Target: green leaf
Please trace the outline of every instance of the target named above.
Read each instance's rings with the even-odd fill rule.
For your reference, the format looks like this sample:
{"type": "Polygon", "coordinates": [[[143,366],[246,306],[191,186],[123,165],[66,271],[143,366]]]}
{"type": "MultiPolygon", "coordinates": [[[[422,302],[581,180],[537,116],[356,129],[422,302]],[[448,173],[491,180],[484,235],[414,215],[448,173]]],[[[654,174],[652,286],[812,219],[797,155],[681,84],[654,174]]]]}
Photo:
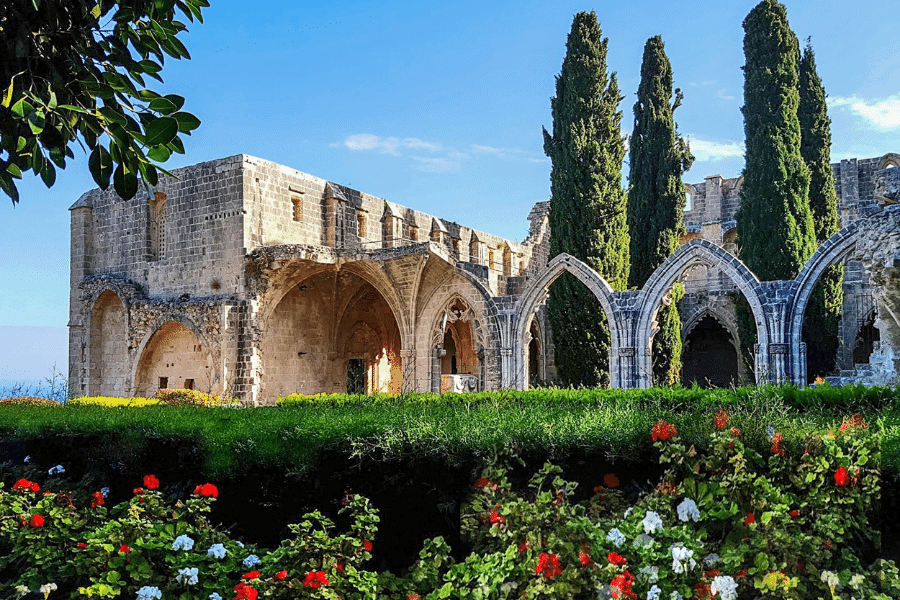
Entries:
{"type": "Polygon", "coordinates": [[[762,571],[768,569],[768,559],[764,553],[761,552],[756,555],[754,562],[756,568],[762,571]]]}
{"type": "Polygon", "coordinates": [[[32,133],[36,135],[41,133],[44,128],[46,120],[43,111],[33,111],[28,116],[28,123],[32,133]]]}
{"type": "Polygon", "coordinates": [[[171,151],[168,147],[164,145],[160,145],[150,149],[147,153],[148,158],[154,161],[161,162],[165,162],[171,155],[171,151]]]}
{"type": "Polygon", "coordinates": [[[41,151],[36,142],[32,149],[32,170],[36,173],[40,173],[43,169],[45,160],[41,151]]]}
{"type": "Polygon", "coordinates": [[[24,98],[22,98],[14,104],[11,109],[13,116],[19,119],[26,118],[24,117],[34,111],[34,107],[24,98]]]}
{"type": "Polygon", "coordinates": [[[774,513],[770,511],[767,511],[762,513],[760,520],[762,524],[768,524],[771,520],[774,515],[774,513]]]}
{"type": "Polygon", "coordinates": [[[20,179],[22,178],[22,174],[20,169],[15,163],[10,163],[7,167],[7,172],[13,177],[20,179]]]}
{"type": "Polygon", "coordinates": [[[110,570],[106,575],[106,580],[110,583],[117,583],[120,579],[120,573],[115,570],[110,570]]]}
{"type": "Polygon", "coordinates": [[[167,145],[171,150],[175,152],[180,154],[184,154],[185,150],[182,142],[180,138],[176,137],[167,145]]]}
{"type": "Polygon", "coordinates": [[[154,147],[167,144],[173,141],[177,137],[179,126],[177,119],[169,117],[160,117],[147,125],[145,129],[145,135],[146,139],[145,144],[149,147],[154,147]]]}
{"type": "Polygon", "coordinates": [[[58,105],[56,95],[55,93],[52,89],[50,92],[50,99],[47,105],[47,107],[51,109],[55,109],[58,105]]]}
{"type": "Polygon", "coordinates": [[[19,136],[17,143],[17,148],[16,152],[19,153],[23,151],[27,144],[27,139],[24,137],[19,136]]]}
{"type": "Polygon", "coordinates": [[[8,89],[1,104],[5,108],[9,108],[11,101],[13,93],[14,87],[14,78],[12,78],[8,89]]]}
{"type": "Polygon", "coordinates": [[[94,148],[89,158],[89,168],[95,182],[104,190],[108,188],[112,171],[112,162],[109,152],[102,146],[99,145],[94,148]]]}
{"type": "Polygon", "coordinates": [[[55,182],[56,178],[56,173],[55,168],[51,162],[45,160],[44,164],[44,168],[40,171],[40,175],[47,188],[51,188],[55,182]]]}
{"type": "Polygon", "coordinates": [[[137,164],[142,177],[149,185],[156,186],[158,182],[158,175],[154,166],[142,161],[137,164]]]}
{"type": "Polygon", "coordinates": [[[138,180],[136,174],[133,170],[128,169],[125,165],[120,163],[115,170],[113,178],[114,186],[117,193],[122,199],[127,200],[133,198],[138,188],[138,180]]]}
{"type": "Polygon", "coordinates": [[[202,122],[195,116],[186,112],[178,112],[171,116],[178,122],[178,129],[180,132],[189,134],[193,130],[197,128],[202,122]]]}

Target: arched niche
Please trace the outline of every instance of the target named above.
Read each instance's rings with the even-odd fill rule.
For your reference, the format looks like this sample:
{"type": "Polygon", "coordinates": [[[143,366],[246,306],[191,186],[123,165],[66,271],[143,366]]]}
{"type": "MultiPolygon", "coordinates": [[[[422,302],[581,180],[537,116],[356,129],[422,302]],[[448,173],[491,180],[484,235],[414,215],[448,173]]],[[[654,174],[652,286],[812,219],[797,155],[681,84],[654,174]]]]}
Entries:
{"type": "Polygon", "coordinates": [[[170,320],[160,325],[141,345],[135,376],[135,397],[151,397],[160,389],[177,389],[184,388],[218,392],[222,390],[216,388],[213,360],[209,348],[198,335],[195,327],[190,327],[180,320],[170,320]]]}
{"type": "Polygon", "coordinates": [[[695,383],[703,388],[718,388],[738,386],[740,378],[739,363],[736,342],[731,332],[709,312],[705,312],[686,329],[682,360],[682,386],[689,387],[695,383]]]}

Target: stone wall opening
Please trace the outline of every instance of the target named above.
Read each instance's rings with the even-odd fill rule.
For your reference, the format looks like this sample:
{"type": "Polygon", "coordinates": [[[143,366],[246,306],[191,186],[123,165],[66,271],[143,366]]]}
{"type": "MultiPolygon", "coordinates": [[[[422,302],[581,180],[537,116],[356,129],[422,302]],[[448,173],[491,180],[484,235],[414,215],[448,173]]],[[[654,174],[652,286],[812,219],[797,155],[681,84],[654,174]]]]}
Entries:
{"type": "Polygon", "coordinates": [[[182,323],[175,321],[170,321],[160,326],[147,343],[140,358],[137,371],[135,395],[141,397],[152,397],[158,389],[168,387],[191,379],[198,390],[212,392],[212,363],[207,351],[192,331],[182,323]]]}
{"type": "Polygon", "coordinates": [[[400,334],[396,319],[384,298],[370,283],[349,269],[320,271],[304,278],[294,279],[290,291],[284,294],[265,321],[260,348],[260,400],[273,403],[277,397],[297,393],[311,395],[321,393],[399,393],[401,389],[402,369],[400,354],[400,334]]]}
{"type": "Polygon", "coordinates": [[[704,388],[718,388],[738,385],[739,377],[737,354],[734,341],[724,326],[711,316],[707,315],[700,319],[687,334],[684,345],[682,376],[682,386],[689,387],[695,383],[704,388]]]}
{"type": "MultiPolygon", "coordinates": [[[[479,375],[479,367],[471,321],[465,320],[456,320],[445,325],[443,341],[445,353],[441,360],[441,374],[460,374],[479,375]]],[[[461,300],[457,299],[449,308],[450,313],[460,317],[466,312],[467,308],[461,300]]]]}
{"type": "Polygon", "coordinates": [[[127,349],[126,320],[125,309],[117,294],[107,289],[96,300],[91,317],[90,344],[90,384],[86,394],[94,396],[126,396],[127,360],[128,354],[127,349]]]}
{"type": "Polygon", "coordinates": [[[541,349],[540,338],[536,320],[535,318],[532,322],[529,330],[530,334],[530,340],[528,344],[529,386],[533,386],[538,382],[546,379],[541,368],[544,363],[541,353],[541,349]]]}
{"type": "Polygon", "coordinates": [[[876,316],[876,311],[873,309],[861,324],[857,333],[853,349],[853,364],[869,364],[871,355],[880,341],[880,331],[875,325],[876,316]]]}

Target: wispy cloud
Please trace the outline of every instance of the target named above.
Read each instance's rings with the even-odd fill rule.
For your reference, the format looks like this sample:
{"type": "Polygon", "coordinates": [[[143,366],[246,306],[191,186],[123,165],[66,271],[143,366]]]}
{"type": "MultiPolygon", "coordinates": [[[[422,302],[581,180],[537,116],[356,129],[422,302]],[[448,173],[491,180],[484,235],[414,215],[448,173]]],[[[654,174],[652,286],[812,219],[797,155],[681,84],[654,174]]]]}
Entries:
{"type": "Polygon", "coordinates": [[[344,147],[352,151],[374,151],[395,156],[402,156],[407,150],[416,151],[415,155],[410,152],[410,158],[416,163],[416,168],[422,171],[435,173],[446,172],[458,169],[464,161],[483,158],[492,158],[523,161],[524,162],[545,162],[544,158],[534,158],[523,150],[516,148],[505,148],[479,144],[471,144],[463,151],[435,142],[430,142],[414,137],[384,137],[366,133],[349,135],[341,142],[329,144],[333,147],[344,147]],[[423,150],[435,155],[430,157],[418,155],[423,150]]]}
{"type": "Polygon", "coordinates": [[[704,81],[697,83],[699,82],[689,82],[688,86],[689,85],[694,87],[711,85],[717,82],[715,81],[717,80],[704,80],[704,81]]]}
{"type": "Polygon", "coordinates": [[[860,117],[876,130],[888,131],[900,128],[900,93],[886,98],[876,99],[865,99],[857,96],[843,97],[828,97],[827,102],[830,107],[838,107],[844,110],[848,110],[852,113],[860,117]]]}
{"type": "MultiPolygon", "coordinates": [[[[441,145],[424,141],[418,138],[406,138],[402,139],[394,137],[382,137],[370,134],[355,134],[349,136],[344,140],[343,145],[349,149],[357,151],[374,150],[384,153],[399,156],[400,154],[399,148],[407,148],[420,150],[441,151],[441,145]]],[[[331,144],[334,146],[339,144],[331,144]]]]}
{"type": "Polygon", "coordinates": [[[686,135],[692,153],[698,161],[715,161],[743,156],[745,151],[742,143],[734,142],[721,142],[699,139],[686,135]]]}
{"type": "Polygon", "coordinates": [[[726,87],[725,89],[721,89],[717,91],[716,96],[717,97],[724,100],[734,100],[736,96],[728,95],[726,92],[728,91],[726,87]]]}

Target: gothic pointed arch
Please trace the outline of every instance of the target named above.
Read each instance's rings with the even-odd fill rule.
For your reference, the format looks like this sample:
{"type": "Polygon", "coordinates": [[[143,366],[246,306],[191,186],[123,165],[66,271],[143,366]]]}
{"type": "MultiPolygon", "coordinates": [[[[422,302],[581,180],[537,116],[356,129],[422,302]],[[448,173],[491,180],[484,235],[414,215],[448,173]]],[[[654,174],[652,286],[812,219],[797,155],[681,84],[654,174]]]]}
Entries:
{"type": "MultiPolygon", "coordinates": [[[[758,279],[741,261],[716,244],[702,239],[694,239],[683,245],[652,274],[641,290],[642,301],[639,305],[636,342],[649,348],[654,334],[656,316],[665,296],[673,286],[691,266],[698,263],[717,267],[729,277],[748,301],[756,323],[759,344],[765,348],[768,344],[768,332],[763,307],[764,303],[758,279]]],[[[644,364],[640,365],[641,372],[648,373],[652,372],[650,361],[651,352],[647,351],[639,353],[644,364]]]]}
{"type": "Polygon", "coordinates": [[[150,397],[159,389],[168,388],[188,388],[211,392],[223,392],[223,382],[216,380],[215,369],[216,357],[209,342],[198,327],[185,315],[176,313],[162,318],[144,336],[138,347],[132,371],[132,380],[134,384],[133,396],[150,397]]]}
{"type": "Polygon", "coordinates": [[[95,297],[90,314],[88,355],[84,358],[92,367],[90,371],[87,389],[83,390],[85,395],[98,396],[126,396],[129,378],[128,359],[128,314],[126,302],[116,291],[107,287],[95,297]]]}

